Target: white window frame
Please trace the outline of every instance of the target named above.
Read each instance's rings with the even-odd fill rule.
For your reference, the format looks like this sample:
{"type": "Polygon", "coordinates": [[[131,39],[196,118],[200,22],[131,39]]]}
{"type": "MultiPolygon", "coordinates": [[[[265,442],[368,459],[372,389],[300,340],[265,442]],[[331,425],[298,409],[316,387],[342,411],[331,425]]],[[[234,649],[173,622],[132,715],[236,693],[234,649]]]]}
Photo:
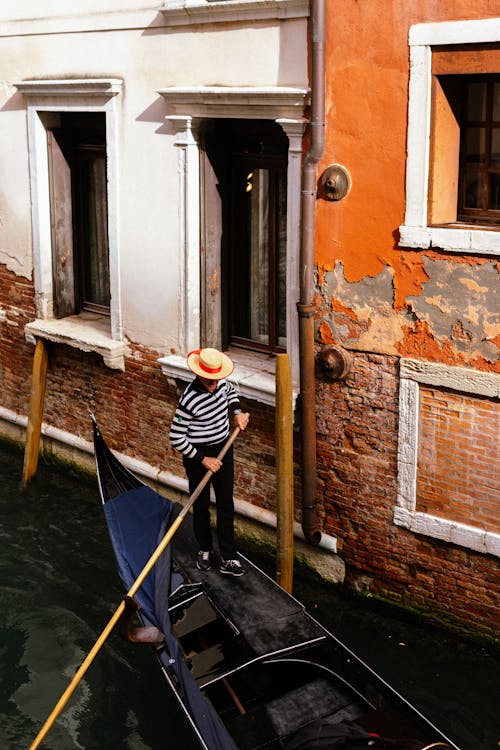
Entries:
{"type": "MultiPolygon", "coordinates": [[[[287,299],[286,303],[287,349],[290,360],[294,398],[297,394],[299,378],[299,346],[296,304],[299,298],[300,224],[300,211],[302,156],[302,139],[306,124],[302,114],[309,101],[309,91],[305,89],[282,87],[171,87],[159,90],[168,105],[169,113],[166,118],[175,130],[175,145],[178,149],[180,212],[179,210],[180,264],[179,322],[181,334],[180,349],[184,355],[200,346],[200,182],[197,128],[202,120],[222,117],[239,119],[250,118],[274,120],[282,127],[289,140],[287,179],[287,299]]],[[[271,405],[275,404],[275,376],[259,366],[259,354],[254,357],[255,366],[248,366],[248,357],[243,365],[238,365],[234,376],[242,395],[271,405]]],[[[172,355],[159,359],[164,374],[185,380],[193,378],[183,357],[172,355]]]]}
{"type": "Polygon", "coordinates": [[[32,214],[35,302],[37,320],[28,323],[25,330],[28,341],[39,337],[101,354],[106,364],[113,368],[124,369],[125,346],[123,340],[120,294],[118,219],[118,120],[116,99],[123,86],[122,79],[96,79],[26,80],[16,84],[16,88],[27,98],[28,141],[32,214]],[[68,112],[103,112],[106,120],[107,179],[108,187],[108,230],[110,289],[111,294],[110,318],[83,314],[55,320],[53,316],[53,297],[49,178],[47,132],[40,116],[43,112],[51,113],[68,112]]]}
{"type": "Polygon", "coordinates": [[[416,501],[419,434],[419,385],[425,384],[447,388],[469,395],[479,395],[498,399],[500,395],[500,376],[494,373],[488,373],[436,363],[407,359],[401,359],[400,364],[400,379],[397,502],[393,517],[394,523],[415,533],[447,541],[470,549],[500,557],[500,533],[496,533],[416,510],[416,501]]]}
{"type": "Polygon", "coordinates": [[[500,232],[479,228],[465,227],[432,227],[428,225],[428,203],[430,155],[432,62],[432,50],[433,46],[477,44],[500,41],[500,17],[482,20],[418,24],[411,27],[409,32],[410,66],[406,184],[406,207],[404,224],[400,228],[399,246],[403,248],[425,248],[437,247],[453,253],[474,253],[486,255],[498,255],[500,251],[500,232]]]}

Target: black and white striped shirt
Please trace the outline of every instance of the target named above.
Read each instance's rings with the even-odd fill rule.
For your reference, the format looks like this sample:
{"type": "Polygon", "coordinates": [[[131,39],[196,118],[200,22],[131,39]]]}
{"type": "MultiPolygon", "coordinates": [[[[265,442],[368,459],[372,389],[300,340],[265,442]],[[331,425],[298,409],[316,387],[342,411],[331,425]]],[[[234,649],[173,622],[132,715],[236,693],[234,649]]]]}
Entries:
{"type": "Polygon", "coordinates": [[[171,445],[188,458],[195,459],[201,462],[204,457],[202,445],[221,443],[226,440],[230,433],[229,416],[229,408],[237,414],[240,410],[240,406],[238,394],[234,386],[226,380],[218,381],[216,389],[210,394],[197,377],[186,388],[179,401],[172,423],[169,437],[171,445]]]}

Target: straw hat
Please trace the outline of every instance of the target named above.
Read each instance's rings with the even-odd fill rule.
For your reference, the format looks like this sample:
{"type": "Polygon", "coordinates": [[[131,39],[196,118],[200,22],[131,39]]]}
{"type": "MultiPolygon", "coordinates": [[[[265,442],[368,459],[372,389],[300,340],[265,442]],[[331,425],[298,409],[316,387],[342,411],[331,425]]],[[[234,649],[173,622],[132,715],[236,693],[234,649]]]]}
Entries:
{"type": "Polygon", "coordinates": [[[195,350],[189,353],[187,359],[187,363],[190,369],[197,375],[203,378],[215,380],[219,380],[225,378],[231,374],[234,368],[234,364],[229,356],[212,348],[207,348],[199,350],[195,350]]]}

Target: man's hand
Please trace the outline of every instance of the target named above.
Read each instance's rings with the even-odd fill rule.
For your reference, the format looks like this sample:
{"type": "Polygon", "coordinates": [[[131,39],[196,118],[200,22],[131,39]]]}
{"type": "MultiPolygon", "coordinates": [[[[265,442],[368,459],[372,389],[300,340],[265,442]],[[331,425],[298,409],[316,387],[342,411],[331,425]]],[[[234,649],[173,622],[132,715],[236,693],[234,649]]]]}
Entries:
{"type": "Polygon", "coordinates": [[[222,462],[218,458],[205,456],[201,462],[204,467],[214,473],[218,471],[222,467],[222,462]]]}
{"type": "Polygon", "coordinates": [[[249,420],[249,413],[244,413],[242,412],[235,415],[235,421],[236,425],[239,429],[243,431],[247,427],[249,420]]]}

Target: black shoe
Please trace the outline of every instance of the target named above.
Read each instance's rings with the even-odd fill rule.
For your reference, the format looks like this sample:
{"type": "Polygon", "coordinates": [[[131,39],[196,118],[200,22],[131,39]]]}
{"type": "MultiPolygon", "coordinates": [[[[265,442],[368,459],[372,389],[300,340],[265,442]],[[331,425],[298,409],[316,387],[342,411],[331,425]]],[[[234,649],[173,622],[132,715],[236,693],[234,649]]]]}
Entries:
{"type": "Polygon", "coordinates": [[[219,570],[220,573],[237,577],[241,576],[245,573],[245,569],[237,559],[231,559],[227,560],[221,560],[221,564],[219,570]]]}
{"type": "Polygon", "coordinates": [[[200,551],[197,556],[196,565],[199,570],[206,571],[210,570],[211,566],[210,555],[210,551],[200,551]]]}

